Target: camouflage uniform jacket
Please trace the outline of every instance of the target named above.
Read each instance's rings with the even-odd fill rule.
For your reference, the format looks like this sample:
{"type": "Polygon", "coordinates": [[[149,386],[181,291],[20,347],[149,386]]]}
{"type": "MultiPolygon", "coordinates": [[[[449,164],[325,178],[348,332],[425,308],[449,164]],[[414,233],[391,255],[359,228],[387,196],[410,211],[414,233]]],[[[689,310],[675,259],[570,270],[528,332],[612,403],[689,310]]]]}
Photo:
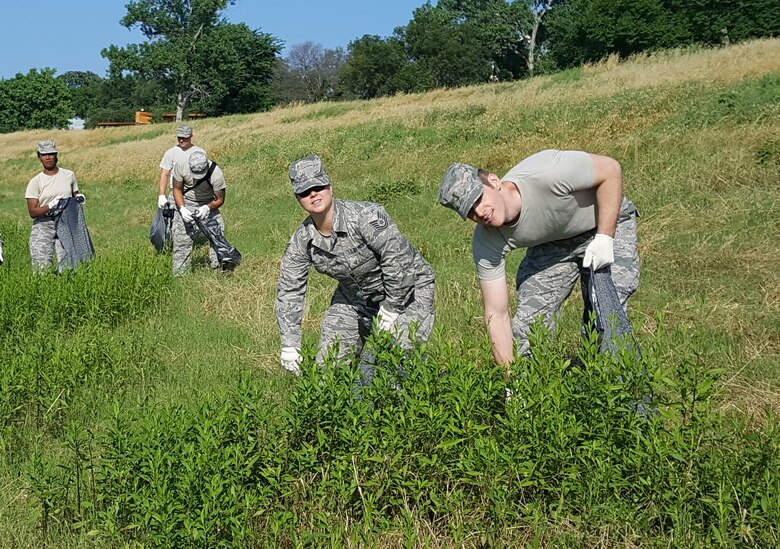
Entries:
{"type": "Polygon", "coordinates": [[[356,299],[377,304],[382,303],[389,311],[402,313],[414,297],[414,287],[434,282],[435,272],[422,256],[400,232],[381,205],[365,202],[334,200],[333,233],[328,237],[321,235],[310,217],[299,227],[288,242],[281,264],[275,309],[283,346],[301,347],[301,329],[309,271],[310,267],[339,281],[342,290],[356,299]]]}

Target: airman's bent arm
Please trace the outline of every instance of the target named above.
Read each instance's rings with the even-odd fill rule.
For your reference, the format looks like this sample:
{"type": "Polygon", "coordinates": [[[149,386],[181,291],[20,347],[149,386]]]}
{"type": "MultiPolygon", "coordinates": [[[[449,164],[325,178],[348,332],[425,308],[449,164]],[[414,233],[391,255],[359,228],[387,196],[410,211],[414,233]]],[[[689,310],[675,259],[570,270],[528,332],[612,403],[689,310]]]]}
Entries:
{"type": "Polygon", "coordinates": [[[36,198],[26,198],[29,216],[34,219],[45,216],[48,213],[49,209],[48,205],[39,205],[39,200],[36,198]]]}
{"type": "Polygon", "coordinates": [[[183,191],[183,181],[178,179],[173,179],[173,196],[175,204],[177,208],[181,208],[184,204],[183,191]]]}
{"type": "Polygon", "coordinates": [[[370,213],[361,220],[361,231],[364,239],[370,249],[379,257],[385,293],[385,300],[382,305],[391,312],[398,313],[403,312],[413,292],[415,283],[415,259],[416,251],[409,242],[399,231],[396,225],[381,206],[376,206],[370,213]]]}
{"type": "Polygon", "coordinates": [[[224,204],[226,195],[226,189],[222,189],[214,192],[215,198],[208,205],[209,209],[212,210],[220,208],[224,204]]]}
{"type": "Polygon", "coordinates": [[[596,231],[614,238],[621,204],[623,196],[622,175],[621,167],[618,161],[610,157],[598,155],[590,155],[593,162],[594,176],[594,187],[596,187],[596,201],[597,223],[596,231]]]}

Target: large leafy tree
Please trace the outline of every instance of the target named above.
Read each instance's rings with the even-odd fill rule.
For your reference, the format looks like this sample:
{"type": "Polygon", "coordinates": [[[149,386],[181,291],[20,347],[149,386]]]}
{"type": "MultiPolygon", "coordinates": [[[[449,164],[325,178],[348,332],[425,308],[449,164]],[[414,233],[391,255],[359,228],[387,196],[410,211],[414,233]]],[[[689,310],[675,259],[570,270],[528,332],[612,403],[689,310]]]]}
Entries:
{"type": "Polygon", "coordinates": [[[539,51],[538,46],[544,37],[543,19],[552,10],[557,8],[565,0],[439,0],[435,5],[429,1],[414,11],[412,19],[406,26],[397,28],[392,37],[365,36],[350,43],[348,61],[341,74],[341,83],[348,92],[363,98],[391,94],[399,91],[412,92],[438,87],[451,87],[503,79],[509,80],[533,73],[539,51]]]}
{"type": "Polygon", "coordinates": [[[679,15],[667,9],[666,0],[567,0],[549,15],[546,22],[551,50],[560,68],[598,60],[615,52],[623,57],[643,51],[672,47],[687,41],[689,36],[686,24],[679,15]]]}
{"type": "Polygon", "coordinates": [[[624,57],[638,52],[679,46],[694,43],[709,45],[723,44],[751,38],[780,35],[780,1],[771,0],[565,0],[560,7],[556,7],[545,19],[549,35],[548,42],[552,54],[560,67],[579,65],[584,62],[595,61],[614,53],[624,57]]]}
{"type": "Polygon", "coordinates": [[[89,71],[69,71],[57,76],[57,79],[62,81],[71,91],[71,102],[76,116],[82,118],[86,118],[88,112],[97,105],[100,94],[102,80],[96,73],[89,71]]]}
{"type": "Polygon", "coordinates": [[[383,38],[376,35],[365,35],[360,38],[351,42],[348,47],[348,60],[340,74],[340,84],[346,93],[363,99],[393,94],[403,90],[399,82],[399,76],[404,68],[409,62],[404,47],[403,41],[396,36],[388,38],[383,38]]]}
{"type": "Polygon", "coordinates": [[[273,105],[272,92],[273,79],[278,55],[281,50],[281,42],[269,34],[254,30],[242,23],[236,24],[221,23],[205,36],[195,66],[197,72],[196,87],[204,92],[200,97],[205,111],[216,115],[253,112],[266,110],[273,105]]]}
{"type": "Polygon", "coordinates": [[[434,87],[452,87],[488,81],[491,71],[491,44],[485,41],[482,30],[477,23],[459,11],[448,9],[441,2],[437,7],[427,4],[415,10],[413,18],[406,27],[404,34],[407,52],[411,60],[420,66],[434,87]]]}
{"type": "Polygon", "coordinates": [[[18,73],[14,78],[0,81],[0,132],[4,133],[28,129],[43,129],[66,128],[74,112],[70,102],[71,92],[64,82],[54,77],[55,70],[50,68],[39,69],[32,69],[26,74],[18,73]]]}
{"type": "Polygon", "coordinates": [[[441,0],[434,6],[429,2],[416,10],[405,32],[407,48],[410,56],[431,70],[437,85],[457,85],[497,79],[515,79],[533,73],[538,45],[543,36],[542,20],[561,0],[441,0]]]}
{"type": "Polygon", "coordinates": [[[689,30],[692,41],[705,44],[726,44],[730,42],[760,37],[780,36],[780,2],[776,0],[666,0],[671,11],[681,14],[689,30]]]}
{"type": "Polygon", "coordinates": [[[175,97],[177,120],[181,120],[184,110],[192,99],[200,99],[216,114],[265,109],[269,104],[269,89],[276,57],[281,49],[281,43],[272,35],[227,22],[222,15],[227,6],[233,4],[236,0],[134,0],[127,4],[127,13],[120,23],[127,28],[138,27],[149,40],[140,44],[132,44],[122,48],[112,45],[100,53],[110,61],[109,75],[115,77],[128,73],[159,81],[175,97]]]}

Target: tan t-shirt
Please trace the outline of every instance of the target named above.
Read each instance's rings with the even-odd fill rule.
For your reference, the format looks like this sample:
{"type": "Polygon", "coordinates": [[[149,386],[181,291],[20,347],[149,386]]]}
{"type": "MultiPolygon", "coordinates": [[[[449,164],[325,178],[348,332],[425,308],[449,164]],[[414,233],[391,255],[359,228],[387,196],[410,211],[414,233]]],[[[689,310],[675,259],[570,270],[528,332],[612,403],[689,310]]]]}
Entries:
{"type": "Polygon", "coordinates": [[[495,280],[505,276],[505,257],[508,252],[517,248],[528,247],[576,236],[596,227],[596,192],[593,165],[589,154],[581,151],[544,150],[528,157],[512,168],[501,180],[515,183],[523,200],[519,220],[512,226],[492,227],[480,226],[476,227],[472,243],[472,253],[479,280],[495,280]]]}
{"type": "Polygon", "coordinates": [[[37,175],[30,180],[26,189],[25,194],[25,199],[38,199],[39,206],[48,205],[61,198],[68,198],[73,196],[73,193],[78,191],[78,186],[74,172],[64,168],[59,168],[57,173],[53,175],[47,175],[42,172],[37,175]]]}
{"type": "MultiPolygon", "coordinates": [[[[184,193],[184,201],[186,206],[198,206],[210,203],[214,197],[214,192],[226,189],[226,183],[223,171],[219,166],[215,166],[210,179],[210,185],[205,182],[199,184],[193,189],[184,193]]],[[[183,161],[177,161],[173,169],[172,174],[173,179],[182,181],[185,191],[190,188],[198,182],[193,176],[189,166],[188,158],[183,161]]],[[[209,160],[209,167],[215,164],[209,160]]]]}
{"type": "Polygon", "coordinates": [[[169,176],[169,189],[172,188],[172,173],[173,168],[178,161],[183,160],[187,161],[191,153],[196,151],[205,152],[202,148],[193,145],[185,150],[178,146],[174,146],[168,149],[164,154],[159,166],[160,168],[171,172],[169,176]]]}

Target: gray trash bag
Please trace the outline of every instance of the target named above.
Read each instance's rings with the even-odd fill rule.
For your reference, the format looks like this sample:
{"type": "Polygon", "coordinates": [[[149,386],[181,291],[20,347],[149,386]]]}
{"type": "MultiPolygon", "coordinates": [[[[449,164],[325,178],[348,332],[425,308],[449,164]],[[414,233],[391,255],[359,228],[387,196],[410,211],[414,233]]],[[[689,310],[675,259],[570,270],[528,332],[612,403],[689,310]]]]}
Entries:
{"type": "Polygon", "coordinates": [[[149,237],[150,241],[158,253],[162,253],[167,249],[172,248],[172,228],[175,209],[167,202],[163,208],[157,208],[156,212],[150,227],[149,237]]]}
{"type": "Polygon", "coordinates": [[[210,217],[204,221],[197,218],[194,219],[195,224],[208,239],[217,256],[220,266],[224,270],[232,270],[241,263],[242,257],[240,252],[228,242],[215,218],[210,217]]]}
{"type": "Polygon", "coordinates": [[[583,296],[585,303],[585,315],[584,322],[587,322],[591,312],[595,315],[595,328],[599,336],[600,351],[614,355],[619,349],[623,341],[629,342],[639,359],[639,348],[634,339],[631,323],[621,303],[611,275],[611,266],[607,266],[597,270],[590,269],[587,275],[587,295],[583,296]]]}
{"type": "Polygon", "coordinates": [[[64,253],[57,266],[57,273],[65,270],[74,269],[81,263],[92,259],[96,253],[87,228],[81,202],[76,198],[68,198],[64,208],[55,220],[55,232],[62,245],[64,253]]]}
{"type": "MultiPolygon", "coordinates": [[[[586,298],[586,311],[591,310],[595,313],[595,328],[599,336],[599,352],[607,353],[614,357],[619,353],[622,345],[631,352],[635,361],[639,361],[641,357],[640,347],[633,334],[631,323],[621,303],[611,275],[611,265],[598,270],[589,269],[588,292],[586,298]]],[[[640,416],[649,417],[657,414],[657,406],[653,404],[649,394],[639,394],[636,401],[632,402],[631,406],[640,416]]],[[[618,381],[623,383],[623,376],[618,376],[618,381]]],[[[643,370],[641,376],[646,379],[646,374],[643,370]]]]}

